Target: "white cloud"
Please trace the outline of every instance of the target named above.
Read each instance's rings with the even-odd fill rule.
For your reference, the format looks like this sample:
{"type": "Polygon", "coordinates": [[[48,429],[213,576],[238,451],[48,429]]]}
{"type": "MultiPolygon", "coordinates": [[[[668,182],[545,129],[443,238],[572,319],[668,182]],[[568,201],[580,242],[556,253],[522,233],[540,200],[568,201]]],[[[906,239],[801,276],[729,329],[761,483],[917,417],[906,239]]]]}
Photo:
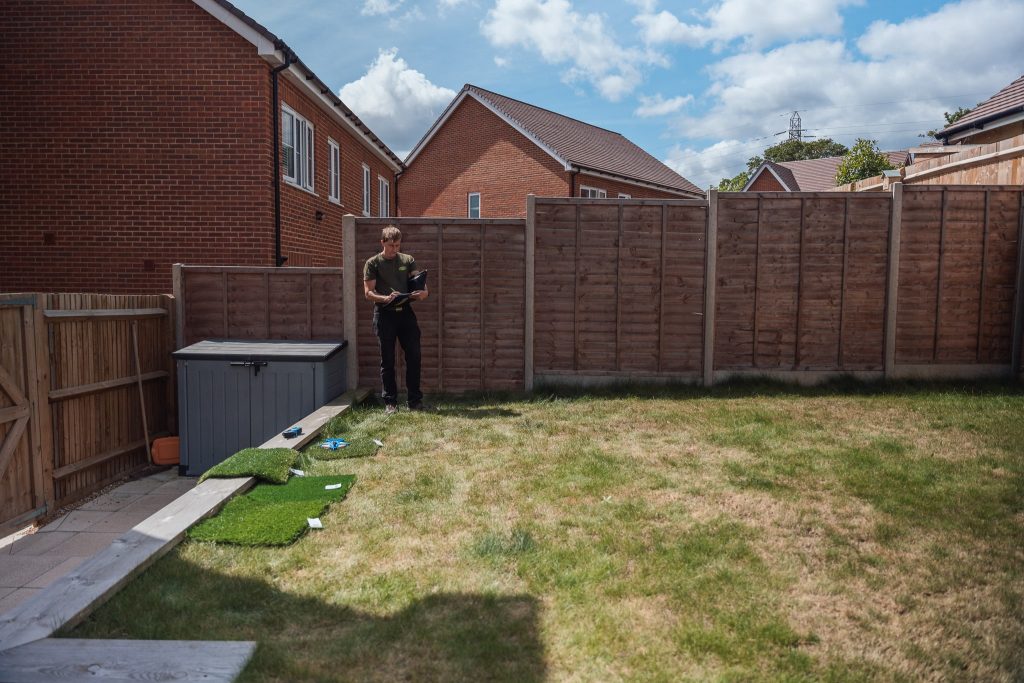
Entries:
{"type": "Polygon", "coordinates": [[[760,153],[769,142],[726,139],[701,149],[695,149],[688,146],[676,145],[671,148],[664,163],[702,189],[717,185],[722,178],[730,178],[746,168],[746,159],[760,153]]]}
{"type": "Polygon", "coordinates": [[[678,171],[701,186],[744,170],[746,158],[783,139],[772,134],[786,130],[791,109],[800,109],[804,127],[811,134],[849,144],[857,137],[875,138],[883,149],[898,149],[924,142],[916,134],[943,125],[942,113],[963,106],[972,107],[1018,77],[1024,62],[1024,44],[1016,27],[1024,25],[1024,0],[964,0],[946,5],[936,12],[897,23],[877,22],[848,44],[840,40],[820,39],[787,44],[768,51],[743,51],[707,67],[712,83],[704,95],[712,104],[703,116],[685,115],[673,120],[672,129],[681,138],[715,140],[764,138],[749,148],[735,147],[730,157],[718,145],[702,150],[678,145],[670,155],[678,171]]]}
{"type": "Polygon", "coordinates": [[[494,60],[495,65],[501,68],[505,67],[509,64],[509,60],[505,58],[498,56],[494,56],[493,60],[494,60]]]}
{"type": "Polygon", "coordinates": [[[839,10],[844,6],[862,4],[864,0],[775,0],[769,3],[762,0],[723,0],[703,14],[695,14],[693,23],[686,23],[668,11],[655,12],[654,0],[646,0],[637,3],[642,11],[633,19],[648,44],[679,43],[693,47],[702,47],[712,43],[719,47],[738,38],[743,38],[749,47],[759,48],[780,40],[790,40],[815,36],[838,35],[842,30],[842,17],[839,10]]]}
{"type": "Polygon", "coordinates": [[[498,0],[480,26],[484,36],[496,47],[521,47],[534,50],[548,63],[569,65],[563,77],[568,81],[585,80],[590,82],[604,98],[615,102],[636,88],[642,79],[641,66],[649,64],[666,65],[664,57],[655,51],[621,46],[613,37],[600,14],[584,14],[574,11],[569,0],[498,0]]]}
{"type": "Polygon", "coordinates": [[[411,149],[455,95],[455,91],[431,83],[424,74],[409,67],[405,60],[397,56],[397,47],[381,51],[364,76],[342,87],[338,95],[391,149],[411,149]]]}
{"type": "Polygon", "coordinates": [[[392,17],[388,21],[388,26],[391,31],[398,31],[412,24],[420,25],[426,18],[420,7],[416,6],[399,16],[392,17]]]}
{"type": "Polygon", "coordinates": [[[399,8],[404,0],[365,0],[360,14],[367,16],[372,16],[390,14],[399,8]]]}
{"type": "Polygon", "coordinates": [[[644,96],[639,97],[641,105],[634,110],[635,115],[643,118],[663,116],[677,112],[694,99],[692,95],[678,96],[665,100],[659,93],[652,97],[644,96]]]}

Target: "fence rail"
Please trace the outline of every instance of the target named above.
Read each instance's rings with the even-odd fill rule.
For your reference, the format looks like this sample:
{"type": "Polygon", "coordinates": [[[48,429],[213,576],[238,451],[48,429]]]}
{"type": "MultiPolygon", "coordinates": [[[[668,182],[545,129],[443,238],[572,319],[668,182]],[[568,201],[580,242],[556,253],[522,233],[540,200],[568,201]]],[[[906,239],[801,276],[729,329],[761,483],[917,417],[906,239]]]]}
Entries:
{"type": "Polygon", "coordinates": [[[171,297],[150,295],[18,294],[0,296],[0,481],[0,527],[12,527],[64,505],[148,464],[148,443],[175,430],[174,389],[169,355],[173,345],[174,315],[171,297]]]}

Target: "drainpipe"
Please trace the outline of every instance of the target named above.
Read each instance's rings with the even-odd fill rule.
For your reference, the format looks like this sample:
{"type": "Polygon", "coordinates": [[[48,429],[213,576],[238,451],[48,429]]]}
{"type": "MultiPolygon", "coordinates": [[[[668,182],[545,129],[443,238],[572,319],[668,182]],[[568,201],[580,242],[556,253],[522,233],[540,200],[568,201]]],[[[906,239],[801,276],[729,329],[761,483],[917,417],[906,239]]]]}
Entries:
{"type": "Polygon", "coordinates": [[[576,197],[576,182],[578,171],[574,170],[570,172],[571,180],[571,184],[570,193],[569,197],[576,197]]]}
{"type": "Polygon", "coordinates": [[[394,177],[394,209],[393,213],[395,217],[400,216],[399,209],[399,179],[404,171],[398,171],[394,177]]]}
{"type": "Polygon", "coordinates": [[[284,53],[284,63],[272,69],[271,73],[272,89],[273,150],[274,201],[275,221],[275,267],[283,266],[288,257],[282,257],[281,248],[281,180],[280,157],[280,111],[278,81],[279,73],[287,68],[298,59],[288,46],[277,45],[284,53]]]}

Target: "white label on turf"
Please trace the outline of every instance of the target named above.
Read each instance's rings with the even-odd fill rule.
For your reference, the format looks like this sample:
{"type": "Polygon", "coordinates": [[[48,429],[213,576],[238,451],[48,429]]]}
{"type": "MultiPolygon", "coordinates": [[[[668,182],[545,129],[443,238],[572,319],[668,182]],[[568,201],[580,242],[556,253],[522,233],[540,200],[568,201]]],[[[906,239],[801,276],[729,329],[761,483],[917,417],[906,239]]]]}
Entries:
{"type": "Polygon", "coordinates": [[[322,529],[323,527],[321,520],[318,518],[307,518],[307,522],[309,527],[313,529],[322,529]]]}
{"type": "Polygon", "coordinates": [[[336,484],[326,485],[324,490],[333,490],[338,489],[342,487],[342,483],[338,483],[336,484]]]}

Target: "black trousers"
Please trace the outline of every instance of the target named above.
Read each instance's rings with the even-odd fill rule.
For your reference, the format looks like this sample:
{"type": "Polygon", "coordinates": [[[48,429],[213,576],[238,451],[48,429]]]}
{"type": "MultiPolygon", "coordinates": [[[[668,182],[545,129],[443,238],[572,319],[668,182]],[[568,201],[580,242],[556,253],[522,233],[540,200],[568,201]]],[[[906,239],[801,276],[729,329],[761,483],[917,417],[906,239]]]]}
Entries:
{"type": "Polygon", "coordinates": [[[414,405],[422,400],[423,395],[420,388],[421,360],[420,333],[416,317],[411,307],[405,306],[399,311],[375,308],[373,320],[373,329],[378,338],[381,358],[380,374],[383,387],[383,400],[388,405],[398,404],[398,391],[395,373],[395,345],[396,339],[401,346],[405,356],[406,366],[406,383],[409,405],[414,405]]]}

